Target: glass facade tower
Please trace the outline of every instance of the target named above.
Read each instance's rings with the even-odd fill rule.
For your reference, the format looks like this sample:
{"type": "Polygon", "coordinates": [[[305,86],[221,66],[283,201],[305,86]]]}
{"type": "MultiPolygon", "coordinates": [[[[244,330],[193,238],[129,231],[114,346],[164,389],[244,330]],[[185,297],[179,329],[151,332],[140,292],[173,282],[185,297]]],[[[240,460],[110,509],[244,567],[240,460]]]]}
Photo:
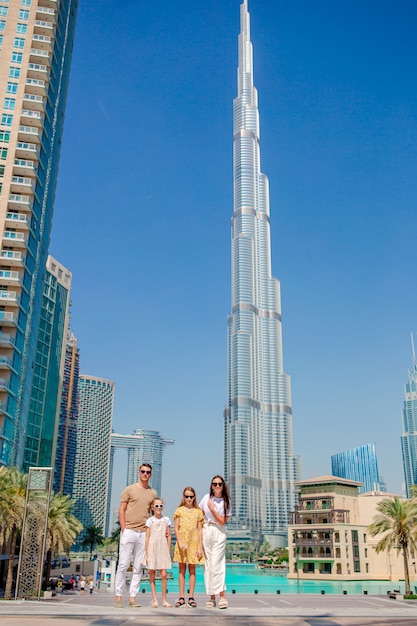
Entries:
{"type": "MultiPolygon", "coordinates": [[[[78,412],[76,457],[73,488],[73,497],[75,501],[74,515],[82,522],[84,530],[89,526],[98,526],[105,534],[106,526],[107,500],[109,491],[110,473],[110,456],[113,410],[115,382],[94,376],[80,375],[78,383],[79,405],[78,412]]],[[[78,542],[82,543],[83,531],[78,538],[78,542]]]]}
{"type": "Polygon", "coordinates": [[[77,0],[0,0],[0,277],[0,349],[3,382],[0,386],[0,465],[23,467],[32,380],[32,366],[35,356],[42,299],[43,280],[47,257],[55,194],[77,8],[77,0]]]}
{"type": "Polygon", "coordinates": [[[417,363],[414,346],[414,342],[412,337],[412,345],[413,365],[408,374],[408,381],[405,385],[405,396],[404,405],[402,413],[403,427],[403,431],[401,439],[404,474],[405,478],[406,494],[410,498],[410,487],[417,484],[417,363]]]}
{"type": "Polygon", "coordinates": [[[287,546],[287,528],[290,511],[295,507],[294,480],[299,478],[300,460],[293,455],[292,414],[290,380],[283,367],[280,284],[271,274],[270,221],[268,180],[260,169],[260,136],[257,92],[253,84],[253,64],[248,5],[246,0],[241,4],[240,21],[238,75],[238,93],[234,103],[234,212],[232,220],[232,312],[228,319],[228,399],[224,414],[225,450],[225,476],[230,486],[233,500],[233,516],[231,523],[241,527],[245,526],[268,541],[273,546],[287,546]]]}
{"type": "Polygon", "coordinates": [[[23,465],[23,471],[28,472],[30,467],[54,467],[59,417],[59,410],[61,399],[65,353],[65,347],[69,318],[69,308],[72,273],[52,257],[48,255],[46,270],[44,276],[42,303],[35,358],[33,368],[32,386],[26,434],[25,449],[23,465]]]}
{"type": "Polygon", "coordinates": [[[66,345],[62,391],[55,460],[53,483],[53,488],[56,493],[73,496],[73,480],[75,469],[77,438],[78,402],[79,354],[76,336],[68,330],[66,345]]]}
{"type": "Polygon", "coordinates": [[[382,491],[380,481],[375,444],[369,443],[331,456],[332,475],[364,483],[358,489],[358,493],[362,493],[374,491],[382,491]]]}

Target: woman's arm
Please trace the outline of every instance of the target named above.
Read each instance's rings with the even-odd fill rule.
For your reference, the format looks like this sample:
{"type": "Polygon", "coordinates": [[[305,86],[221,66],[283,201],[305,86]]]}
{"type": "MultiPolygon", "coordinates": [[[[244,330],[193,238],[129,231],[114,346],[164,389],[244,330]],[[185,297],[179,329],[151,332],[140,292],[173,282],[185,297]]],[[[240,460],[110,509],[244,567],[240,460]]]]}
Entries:
{"type": "Polygon", "coordinates": [[[215,506],[211,498],[208,499],[207,505],[213,516],[216,520],[218,524],[222,525],[222,526],[226,524],[228,519],[228,516],[222,516],[218,514],[215,508],[215,506]]]}

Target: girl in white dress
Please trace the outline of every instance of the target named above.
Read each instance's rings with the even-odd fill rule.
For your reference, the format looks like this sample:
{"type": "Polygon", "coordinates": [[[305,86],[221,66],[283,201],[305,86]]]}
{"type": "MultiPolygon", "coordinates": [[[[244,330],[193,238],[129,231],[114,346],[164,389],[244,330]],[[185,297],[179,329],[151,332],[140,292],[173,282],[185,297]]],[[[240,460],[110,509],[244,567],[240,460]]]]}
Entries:
{"type": "Polygon", "coordinates": [[[171,568],[170,548],[171,546],[171,536],[169,528],[171,524],[170,518],[162,515],[164,504],[163,500],[159,498],[155,498],[150,506],[153,514],[146,522],[146,552],[145,563],[149,570],[149,578],[153,601],[152,608],[158,608],[158,602],[156,594],[155,575],[156,570],[160,570],[162,593],[162,607],[172,607],[166,600],[167,586],[167,577],[166,570],[171,568]]]}

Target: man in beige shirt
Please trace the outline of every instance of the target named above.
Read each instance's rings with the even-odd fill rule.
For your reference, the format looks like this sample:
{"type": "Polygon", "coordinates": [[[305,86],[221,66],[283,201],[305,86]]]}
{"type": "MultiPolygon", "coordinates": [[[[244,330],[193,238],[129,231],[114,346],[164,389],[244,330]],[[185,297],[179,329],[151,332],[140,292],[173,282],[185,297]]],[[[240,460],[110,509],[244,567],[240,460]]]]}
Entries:
{"type": "Polygon", "coordinates": [[[135,598],[139,589],[141,578],[142,566],[145,550],[146,527],[145,523],[149,516],[151,503],[158,495],[148,484],[152,474],[152,465],[144,462],[139,469],[139,478],[138,482],[128,486],[122,491],[119,512],[119,518],[121,530],[119,552],[119,559],[115,583],[115,608],[123,608],[122,597],[125,586],[127,569],[132,561],[132,577],[130,587],[130,594],[129,607],[140,607],[135,598]]]}

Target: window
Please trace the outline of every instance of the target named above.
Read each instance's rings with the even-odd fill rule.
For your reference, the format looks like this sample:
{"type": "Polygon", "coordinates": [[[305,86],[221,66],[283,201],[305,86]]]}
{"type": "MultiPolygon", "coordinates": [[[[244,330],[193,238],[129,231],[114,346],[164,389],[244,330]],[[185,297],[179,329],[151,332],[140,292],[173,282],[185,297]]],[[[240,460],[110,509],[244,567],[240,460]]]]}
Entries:
{"type": "Polygon", "coordinates": [[[3,41],[3,36],[1,33],[0,38],[0,45],[2,45],[3,41]]]}
{"type": "Polygon", "coordinates": [[[10,131],[0,130],[0,141],[3,142],[9,142],[10,140],[10,131]]]}
{"type": "Polygon", "coordinates": [[[20,9],[19,14],[19,19],[26,20],[29,18],[29,10],[20,9]]]}
{"type": "Polygon", "coordinates": [[[8,149],[6,148],[0,148],[0,158],[1,160],[5,160],[7,159],[7,155],[8,149]]]}
{"type": "Polygon", "coordinates": [[[3,114],[1,120],[1,124],[7,126],[11,126],[12,124],[13,116],[8,114],[3,114]]]}
{"type": "Polygon", "coordinates": [[[14,42],[14,47],[19,48],[24,48],[25,43],[25,39],[20,37],[15,37],[14,42]]]}
{"type": "Polygon", "coordinates": [[[4,20],[0,20],[0,31],[4,31],[5,29],[6,21],[4,20]]]}
{"type": "Polygon", "coordinates": [[[16,94],[17,92],[18,83],[8,81],[10,82],[7,83],[6,92],[7,93],[12,94],[16,94]]]}
{"type": "Polygon", "coordinates": [[[22,53],[16,52],[12,52],[12,54],[11,61],[17,63],[21,63],[22,61],[23,56],[22,53]]]}
{"type": "Polygon", "coordinates": [[[4,101],[4,109],[10,110],[14,110],[15,106],[15,99],[6,97],[4,101]]]}
{"type": "Polygon", "coordinates": [[[31,6],[31,0],[21,0],[21,6],[31,6]]]}
{"type": "Polygon", "coordinates": [[[16,29],[16,33],[21,34],[25,34],[27,31],[27,24],[22,23],[18,23],[16,29]]]}
{"type": "Polygon", "coordinates": [[[8,12],[8,7],[0,6],[0,15],[3,16],[7,16],[8,12]]]}
{"type": "Polygon", "coordinates": [[[12,66],[11,66],[9,70],[9,77],[14,78],[19,78],[20,76],[20,68],[12,66]]]}

